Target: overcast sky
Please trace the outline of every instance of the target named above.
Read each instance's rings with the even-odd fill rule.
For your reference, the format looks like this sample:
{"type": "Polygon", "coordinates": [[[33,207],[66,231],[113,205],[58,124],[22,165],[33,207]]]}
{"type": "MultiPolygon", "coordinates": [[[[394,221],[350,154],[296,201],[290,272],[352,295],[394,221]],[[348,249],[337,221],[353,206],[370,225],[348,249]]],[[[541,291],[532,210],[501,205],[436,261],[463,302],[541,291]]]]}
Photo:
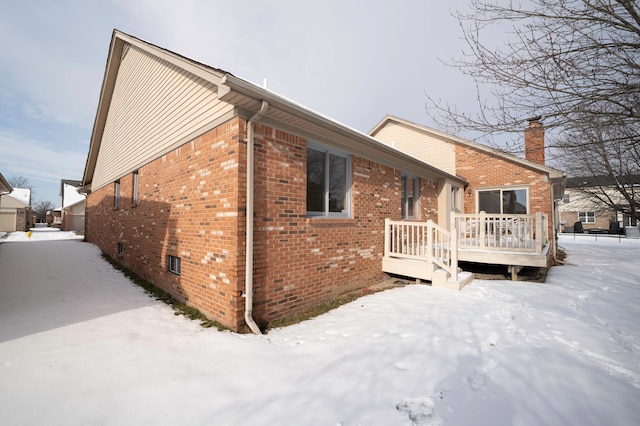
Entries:
{"type": "Polygon", "coordinates": [[[167,1],[153,0],[103,0],[99,2],[31,0],[22,2],[4,2],[0,19],[0,171],[5,177],[26,176],[35,188],[34,201],[47,200],[60,205],[59,188],[61,179],[82,179],[112,32],[114,28],[260,85],[267,79],[269,89],[360,131],[367,132],[388,113],[422,124],[434,126],[425,112],[426,93],[463,109],[473,108],[473,82],[455,69],[444,66],[439,61],[459,57],[464,46],[459,25],[451,13],[455,6],[464,9],[467,1],[380,0],[354,1],[338,0],[309,2],[297,0],[248,1],[196,0],[167,1]]]}

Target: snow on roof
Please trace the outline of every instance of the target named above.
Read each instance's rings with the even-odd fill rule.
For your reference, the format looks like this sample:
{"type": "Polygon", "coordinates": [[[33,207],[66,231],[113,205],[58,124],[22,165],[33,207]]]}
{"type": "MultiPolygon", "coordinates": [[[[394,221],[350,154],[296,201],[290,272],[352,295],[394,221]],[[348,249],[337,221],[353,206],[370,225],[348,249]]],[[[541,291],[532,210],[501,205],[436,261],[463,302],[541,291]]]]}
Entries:
{"type": "Polygon", "coordinates": [[[30,201],[31,191],[29,188],[14,188],[12,192],[7,196],[9,196],[24,204],[28,206],[30,205],[30,201]]]}
{"type": "Polygon", "coordinates": [[[78,193],[78,188],[79,187],[65,183],[63,185],[63,191],[62,208],[65,208],[75,204],[85,199],[86,195],[78,193]]]}

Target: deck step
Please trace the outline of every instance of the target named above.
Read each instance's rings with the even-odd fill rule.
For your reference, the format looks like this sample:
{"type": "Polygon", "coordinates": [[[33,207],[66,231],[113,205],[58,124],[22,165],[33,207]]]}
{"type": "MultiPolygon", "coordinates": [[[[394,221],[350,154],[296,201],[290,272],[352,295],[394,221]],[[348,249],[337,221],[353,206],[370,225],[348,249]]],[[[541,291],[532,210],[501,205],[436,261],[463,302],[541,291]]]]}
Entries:
{"type": "Polygon", "coordinates": [[[445,288],[455,290],[460,290],[473,281],[474,277],[471,272],[464,271],[458,272],[456,280],[453,280],[448,272],[443,269],[439,269],[434,271],[432,277],[432,287],[445,288]]]}

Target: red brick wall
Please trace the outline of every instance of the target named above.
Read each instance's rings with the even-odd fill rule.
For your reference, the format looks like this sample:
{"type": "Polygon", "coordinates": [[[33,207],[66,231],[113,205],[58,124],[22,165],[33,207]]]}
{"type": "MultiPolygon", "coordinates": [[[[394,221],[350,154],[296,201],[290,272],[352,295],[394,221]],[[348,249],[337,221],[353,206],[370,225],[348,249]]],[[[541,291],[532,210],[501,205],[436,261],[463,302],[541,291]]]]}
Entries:
{"type": "Polygon", "coordinates": [[[456,168],[458,175],[466,179],[469,183],[464,195],[464,211],[469,214],[475,213],[476,203],[476,190],[490,187],[525,186],[529,187],[529,214],[540,212],[548,216],[548,237],[553,238],[553,227],[551,214],[552,208],[551,192],[550,184],[546,182],[543,174],[519,164],[470,147],[456,144],[456,168]],[[467,195],[470,188],[473,195],[467,195]]]}
{"type": "MultiPolygon", "coordinates": [[[[96,244],[106,253],[148,280],[232,329],[239,330],[244,327],[244,297],[246,183],[246,122],[236,118],[139,169],[139,203],[134,206],[132,202],[132,174],[120,178],[121,208],[114,209],[113,184],[88,194],[86,240],[96,244]],[[178,276],[167,271],[167,258],[169,254],[182,258],[182,274],[178,276]],[[118,243],[123,244],[124,253],[117,254],[118,243]]],[[[301,312],[346,292],[375,284],[384,278],[381,267],[384,244],[384,218],[400,219],[400,171],[360,157],[352,157],[352,217],[347,219],[306,218],[306,139],[257,123],[256,128],[256,165],[254,241],[254,317],[262,324],[275,319],[301,312]]],[[[436,183],[421,180],[421,220],[437,219],[436,183]]]]}
{"type": "MultiPolygon", "coordinates": [[[[352,217],[347,219],[337,218],[306,218],[306,140],[270,127],[258,124],[256,128],[256,176],[255,239],[254,314],[258,322],[266,322],[303,311],[346,292],[375,284],[384,278],[381,268],[384,245],[384,219],[388,217],[399,221],[401,212],[401,172],[358,156],[352,156],[352,217]]],[[[421,180],[421,193],[422,219],[437,218],[436,183],[421,180]]]]}
{"type": "Polygon", "coordinates": [[[243,321],[244,300],[241,296],[242,285],[240,278],[244,273],[244,254],[237,241],[244,238],[244,206],[240,206],[238,195],[242,164],[240,160],[245,158],[245,144],[239,142],[238,134],[243,122],[237,118],[139,168],[139,202],[135,207],[132,202],[132,173],[120,179],[120,209],[114,209],[114,184],[109,185],[89,194],[87,201],[86,240],[96,244],[107,254],[150,281],[227,326],[238,330],[243,321]],[[167,254],[181,257],[181,276],[167,271],[167,254]],[[124,245],[124,254],[117,254],[118,242],[124,245]]]}

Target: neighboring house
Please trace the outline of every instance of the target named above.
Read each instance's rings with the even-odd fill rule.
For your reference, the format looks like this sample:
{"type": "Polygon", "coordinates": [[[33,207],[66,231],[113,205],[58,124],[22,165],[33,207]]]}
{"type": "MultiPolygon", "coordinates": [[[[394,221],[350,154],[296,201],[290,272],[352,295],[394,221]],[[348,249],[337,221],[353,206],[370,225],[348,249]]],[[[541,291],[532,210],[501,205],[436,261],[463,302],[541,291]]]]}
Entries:
{"type": "Polygon", "coordinates": [[[86,195],[78,192],[82,185],[82,181],[72,180],[62,180],[61,185],[60,194],[62,198],[61,217],[61,229],[67,231],[84,232],[85,215],[86,195]]]}
{"type": "Polygon", "coordinates": [[[13,188],[12,187],[2,174],[1,172],[0,175],[0,196],[5,195],[6,195],[12,192],[13,188]]]}
{"type": "Polygon", "coordinates": [[[62,207],[58,207],[47,212],[46,221],[48,225],[49,226],[57,228],[62,228],[62,207]]]}
{"type": "MultiPolygon", "coordinates": [[[[579,227],[585,232],[637,233],[638,224],[636,219],[627,213],[617,211],[605,202],[590,194],[594,193],[619,205],[626,211],[629,204],[615,187],[609,176],[588,176],[586,177],[572,177],[567,180],[567,187],[560,208],[560,220],[563,232],[576,232],[576,223],[580,223],[579,227]]],[[[640,176],[631,176],[624,184],[630,192],[640,193],[640,176]]]]}
{"type": "MultiPolygon", "coordinates": [[[[0,172],[0,207],[2,204],[2,197],[10,194],[13,190],[12,186],[8,182],[0,172]]],[[[7,232],[4,228],[9,228],[11,223],[13,223],[8,214],[4,214],[0,210],[0,232],[7,232]]]]}
{"type": "MultiPolygon", "coordinates": [[[[452,194],[441,187],[467,188],[466,180],[428,164],[287,99],[217,68],[213,68],[114,30],[82,184],[87,195],[85,240],[96,244],[110,257],[231,329],[240,330],[247,325],[256,333],[257,325],[304,311],[344,293],[374,285],[385,278],[381,265],[386,249],[392,250],[384,221],[407,219],[438,222],[447,216],[452,194]]],[[[430,235],[440,242],[437,255],[421,246],[440,266],[433,282],[468,281],[470,275],[459,274],[447,232],[430,222],[430,235]]]]}
{"type": "Polygon", "coordinates": [[[532,118],[529,127],[524,131],[526,159],[498,151],[483,145],[392,116],[387,116],[373,128],[369,135],[466,181],[468,185],[447,185],[439,190],[452,193],[452,204],[440,206],[440,211],[451,211],[452,215],[439,215],[440,226],[454,228],[458,234],[458,259],[464,261],[507,265],[514,275],[524,266],[547,267],[556,250],[555,234],[559,223],[556,205],[562,198],[566,177],[564,173],[544,165],[544,128],[538,118],[532,118]],[[499,245],[505,250],[499,252],[495,250],[499,245]],[[480,246],[489,250],[476,250],[480,246]]]}
{"type": "Polygon", "coordinates": [[[31,209],[31,190],[27,188],[15,188],[8,194],[0,196],[0,231],[6,232],[27,231],[31,228],[34,222],[33,213],[31,209]]]}

